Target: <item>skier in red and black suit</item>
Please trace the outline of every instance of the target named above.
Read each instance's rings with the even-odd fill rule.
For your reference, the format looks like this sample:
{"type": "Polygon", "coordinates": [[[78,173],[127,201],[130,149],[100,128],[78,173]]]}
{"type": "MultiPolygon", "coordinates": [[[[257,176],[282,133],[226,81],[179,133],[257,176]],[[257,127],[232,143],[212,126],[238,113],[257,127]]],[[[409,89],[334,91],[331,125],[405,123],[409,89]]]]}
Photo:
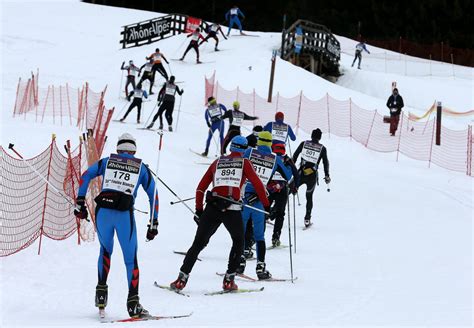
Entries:
{"type": "Polygon", "coordinates": [[[217,34],[219,31],[225,39],[227,39],[222,30],[220,25],[216,23],[213,23],[209,28],[208,33],[204,40],[202,40],[199,44],[200,46],[203,42],[207,42],[208,39],[211,38],[215,39],[216,43],[215,47],[215,51],[219,51],[218,47],[219,41],[217,34]]]}
{"type": "Polygon", "coordinates": [[[229,256],[227,271],[223,281],[223,290],[235,290],[239,288],[234,281],[237,268],[239,264],[244,245],[243,226],[241,214],[242,205],[233,203],[215,196],[217,195],[231,199],[237,202],[241,202],[241,188],[247,179],[252,183],[260,200],[265,208],[268,209],[269,203],[264,186],[255,172],[252,163],[247,159],[242,158],[242,154],[247,147],[246,137],[236,136],[232,141],[230,148],[231,154],[227,156],[221,156],[212,163],[198,185],[196,192],[196,215],[193,219],[199,224],[193,243],[186,256],[180,269],[178,278],[169,285],[172,289],[180,290],[185,287],[190,273],[201,250],[207,245],[210,238],[222,222],[232,237],[232,246],[229,256]],[[203,210],[203,203],[205,192],[212,182],[214,188],[206,193],[206,206],[203,210]]]}
{"type": "Polygon", "coordinates": [[[304,184],[307,184],[306,197],[307,202],[306,205],[306,214],[304,220],[305,227],[311,226],[311,214],[313,206],[313,194],[316,184],[318,184],[318,169],[320,161],[323,160],[325,176],[324,179],[327,185],[331,180],[329,174],[329,164],[326,147],[319,142],[322,136],[322,131],[318,128],[313,130],[311,136],[311,140],[303,141],[296,150],[293,156],[293,162],[296,162],[300,153],[302,156],[299,171],[300,178],[298,187],[304,184]]]}
{"type": "Polygon", "coordinates": [[[283,226],[285,214],[285,210],[287,203],[289,193],[296,194],[299,181],[298,171],[293,161],[286,153],[285,145],[278,143],[272,145],[272,151],[280,157],[285,166],[291,168],[291,175],[285,179],[279,172],[275,172],[271,180],[267,185],[267,189],[270,193],[269,200],[273,205],[269,217],[271,220],[275,220],[272,237],[272,246],[277,247],[281,245],[280,239],[281,231],[283,226]]]}
{"type": "Polygon", "coordinates": [[[186,55],[190,49],[194,49],[196,53],[197,58],[196,61],[197,63],[201,63],[199,59],[199,48],[198,50],[199,45],[198,41],[200,39],[206,42],[208,41],[204,39],[204,38],[200,32],[200,28],[195,28],[197,29],[193,32],[187,35],[188,38],[192,36],[192,38],[188,46],[183,55],[180,59],[180,61],[183,61],[186,55]]]}
{"type": "Polygon", "coordinates": [[[223,120],[227,118],[229,119],[230,125],[222,147],[222,153],[225,154],[228,145],[234,137],[241,134],[241,129],[240,129],[242,125],[244,120],[255,120],[259,118],[248,115],[240,110],[240,103],[237,101],[233,101],[233,110],[227,110],[221,118],[223,120]]]}

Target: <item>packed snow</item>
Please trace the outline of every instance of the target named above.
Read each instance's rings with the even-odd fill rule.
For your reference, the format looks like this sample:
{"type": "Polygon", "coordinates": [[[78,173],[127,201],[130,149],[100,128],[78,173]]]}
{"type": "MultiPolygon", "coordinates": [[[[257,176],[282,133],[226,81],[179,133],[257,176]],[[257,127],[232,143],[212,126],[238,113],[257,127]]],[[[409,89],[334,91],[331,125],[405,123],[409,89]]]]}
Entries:
{"type": "MultiPolygon", "coordinates": [[[[139,242],[140,291],[141,303],[153,314],[182,314],[193,312],[190,318],[139,323],[143,326],[193,325],[198,326],[314,326],[318,325],[383,326],[472,326],[472,178],[399,156],[373,152],[350,140],[324,134],[321,142],[327,146],[332,180],[330,193],[322,183],[314,193],[313,228],[302,231],[306,188],[299,191],[301,206],[296,203],[297,252],[292,256],[296,282],[237,282],[241,288],[265,286],[262,293],[213,296],[204,296],[204,292],[220,290],[222,279],[214,273],[225,271],[231,240],[222,226],[201,255],[191,274],[185,291],[192,296],[188,298],[153,287],[153,281],[167,285],[176,278],[183,258],[172,250],[186,251],[192,243],[196,226],[189,211],[182,205],[169,205],[175,198],[160,184],[159,236],[151,242],[145,243],[147,215],[136,213],[139,242]]],[[[46,148],[54,132],[60,146],[69,138],[74,144],[80,132],[76,127],[36,123],[30,118],[11,118],[18,77],[27,77],[32,70],[40,69],[40,86],[65,84],[77,86],[88,80],[92,90],[100,91],[107,84],[106,106],[116,108],[116,119],[126,104],[119,96],[122,61],[132,60],[141,65],[157,46],[170,59],[181,57],[188,40],[182,35],[141,47],[121,51],[119,41],[121,26],[156,17],[157,13],[94,5],[77,2],[34,2],[8,1],[1,4],[2,107],[1,144],[5,147],[12,141],[26,157],[34,156],[46,148]]],[[[98,241],[77,245],[77,237],[58,242],[43,238],[41,256],[37,255],[38,242],[21,252],[1,259],[0,326],[99,326],[94,299],[97,272],[98,241]]],[[[259,37],[235,37],[235,29],[228,41],[220,40],[221,52],[213,52],[213,40],[201,47],[202,65],[194,65],[194,54],[190,51],[184,64],[170,60],[170,68],[184,90],[178,132],[165,133],[158,173],[182,198],[194,196],[195,189],[207,166],[196,163],[205,161],[188,150],[203,151],[207,130],[203,117],[204,79],[215,71],[219,82],[228,89],[238,87],[265,95],[268,87],[271,51],[279,47],[280,33],[251,32],[259,37]]],[[[327,93],[339,99],[351,98],[363,108],[384,110],[392,81],[396,81],[408,109],[420,114],[427,110],[435,100],[441,100],[447,107],[460,111],[473,109],[473,78],[421,77],[382,72],[364,54],[361,70],[351,68],[352,56],[343,54],[341,60],[343,75],[335,85],[281,59],[277,61],[275,88],[283,96],[294,96],[301,90],[312,99],[318,99],[327,93]]],[[[137,138],[138,156],[153,167],[157,164],[157,133],[138,130],[133,112],[125,124],[112,122],[104,155],[114,152],[117,136],[127,131],[137,138]]],[[[116,242],[108,281],[109,293],[108,318],[126,318],[127,282],[120,247],[116,242]]],[[[267,251],[267,267],[276,278],[290,277],[289,249],[267,251]]],[[[445,123],[464,130],[472,118],[446,118],[445,123]]],[[[139,192],[136,208],[147,210],[146,193],[139,192]]],[[[142,120],[148,117],[156,101],[145,103],[142,120]]],[[[298,140],[291,145],[293,149],[309,136],[298,130],[298,140]]],[[[288,228],[285,221],[281,242],[288,244],[288,228]]],[[[343,47],[352,48],[356,41],[340,38],[343,47]]],[[[254,262],[248,262],[246,273],[255,277],[254,262]]],[[[468,77],[472,75],[472,68],[456,67],[468,77]]],[[[270,241],[271,227],[267,227],[267,245],[270,241]]],[[[211,144],[211,158],[216,154],[211,144]]]]}

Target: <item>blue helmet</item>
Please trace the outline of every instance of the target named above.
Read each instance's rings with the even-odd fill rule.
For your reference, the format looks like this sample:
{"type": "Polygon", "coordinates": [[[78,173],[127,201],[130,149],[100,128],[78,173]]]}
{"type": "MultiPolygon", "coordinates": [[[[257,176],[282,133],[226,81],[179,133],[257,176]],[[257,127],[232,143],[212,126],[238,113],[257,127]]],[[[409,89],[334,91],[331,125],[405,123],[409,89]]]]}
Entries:
{"type": "Polygon", "coordinates": [[[240,136],[236,136],[231,140],[230,149],[231,152],[237,152],[242,153],[247,149],[248,145],[247,139],[245,137],[238,135],[240,136]]]}

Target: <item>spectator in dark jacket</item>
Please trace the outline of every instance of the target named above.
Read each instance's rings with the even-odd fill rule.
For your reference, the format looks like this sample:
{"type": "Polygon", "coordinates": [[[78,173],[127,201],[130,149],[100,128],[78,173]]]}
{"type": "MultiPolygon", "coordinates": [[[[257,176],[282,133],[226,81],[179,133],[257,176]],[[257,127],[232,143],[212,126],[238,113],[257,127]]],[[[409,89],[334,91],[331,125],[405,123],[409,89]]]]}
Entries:
{"type": "Polygon", "coordinates": [[[398,90],[397,88],[393,88],[392,95],[388,98],[386,106],[389,108],[390,112],[391,121],[390,124],[390,133],[393,137],[398,127],[401,111],[404,106],[403,98],[399,95],[398,90]]]}

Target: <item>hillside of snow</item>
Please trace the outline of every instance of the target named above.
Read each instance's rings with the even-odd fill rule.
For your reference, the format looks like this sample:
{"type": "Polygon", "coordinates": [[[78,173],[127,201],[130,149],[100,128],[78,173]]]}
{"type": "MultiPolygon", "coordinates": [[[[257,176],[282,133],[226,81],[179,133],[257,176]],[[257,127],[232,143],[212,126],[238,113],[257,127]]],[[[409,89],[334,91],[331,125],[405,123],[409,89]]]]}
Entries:
{"type": "MultiPolygon", "coordinates": [[[[142,323],[138,326],[168,326],[181,325],[204,326],[313,326],[317,325],[348,326],[472,326],[472,224],[473,202],[472,178],[400,156],[373,152],[350,140],[324,134],[322,141],[328,149],[332,182],[330,193],[322,183],[314,193],[313,228],[303,231],[305,187],[298,193],[302,206],[296,205],[297,253],[292,256],[296,283],[237,282],[241,288],[265,286],[262,293],[213,296],[204,296],[204,292],[220,290],[222,278],[214,274],[225,270],[231,241],[223,226],[215,234],[194,268],[185,291],[192,296],[187,298],[153,287],[154,280],[166,285],[176,279],[183,257],[173,254],[173,250],[186,251],[192,243],[196,226],[189,211],[182,205],[169,205],[175,198],[159,183],[160,209],[159,236],[153,241],[145,243],[147,215],[136,213],[139,242],[140,291],[141,303],[154,315],[194,313],[190,318],[142,323]]],[[[39,86],[67,84],[77,87],[88,81],[92,90],[100,92],[107,84],[106,107],[116,107],[116,118],[127,103],[119,98],[122,61],[132,60],[141,66],[157,46],[170,61],[170,68],[184,90],[178,132],[165,133],[158,173],[182,197],[192,197],[208,161],[190,152],[204,150],[207,128],[203,118],[204,78],[216,71],[217,80],[227,89],[239,88],[265,96],[268,88],[271,52],[280,45],[279,33],[247,32],[259,37],[231,37],[220,44],[221,52],[213,52],[213,40],[201,47],[202,65],[194,65],[194,52],[189,53],[184,63],[170,60],[181,56],[189,39],[182,35],[137,48],[121,50],[119,42],[121,26],[156,17],[157,13],[86,4],[73,1],[51,2],[3,1],[1,5],[1,146],[13,142],[26,158],[33,156],[46,149],[54,132],[61,147],[68,138],[74,144],[81,132],[76,127],[37,123],[30,117],[12,118],[17,81],[40,68],[39,86]]],[[[94,297],[97,274],[98,242],[78,244],[75,236],[62,242],[43,239],[41,255],[37,255],[38,241],[22,252],[0,259],[0,326],[98,326],[94,297]]],[[[327,93],[339,99],[351,98],[362,108],[384,110],[392,81],[396,81],[408,109],[420,114],[429,108],[435,99],[458,112],[473,109],[472,78],[419,77],[382,72],[363,57],[362,70],[351,69],[352,56],[344,54],[341,61],[343,75],[335,85],[287,62],[278,60],[274,90],[287,98],[296,95],[302,90],[310,99],[319,99],[327,93]]],[[[114,122],[110,125],[104,155],[114,152],[117,137],[125,131],[134,135],[138,145],[137,155],[152,167],[156,167],[158,138],[156,133],[137,129],[133,111],[125,124],[114,122]]],[[[125,270],[119,245],[116,241],[109,278],[108,318],[125,318],[127,290],[125,270]]],[[[276,278],[288,278],[290,274],[288,249],[267,251],[267,267],[276,278]]],[[[454,128],[465,129],[472,118],[447,118],[442,122],[454,128]]],[[[140,190],[136,205],[138,209],[148,210],[147,196],[140,190]]],[[[142,108],[142,121],[149,117],[155,98],[142,108]]],[[[290,144],[293,150],[308,136],[299,130],[297,141],[290,144]]],[[[288,227],[285,220],[281,242],[288,244],[288,227]]],[[[248,262],[246,273],[255,277],[254,262],[248,262]]],[[[343,47],[353,47],[354,42],[343,38],[343,47]]],[[[468,77],[473,69],[458,67],[468,77]]],[[[268,225],[266,239],[270,243],[271,229],[268,225]]],[[[211,143],[211,159],[216,151],[211,143]]]]}

